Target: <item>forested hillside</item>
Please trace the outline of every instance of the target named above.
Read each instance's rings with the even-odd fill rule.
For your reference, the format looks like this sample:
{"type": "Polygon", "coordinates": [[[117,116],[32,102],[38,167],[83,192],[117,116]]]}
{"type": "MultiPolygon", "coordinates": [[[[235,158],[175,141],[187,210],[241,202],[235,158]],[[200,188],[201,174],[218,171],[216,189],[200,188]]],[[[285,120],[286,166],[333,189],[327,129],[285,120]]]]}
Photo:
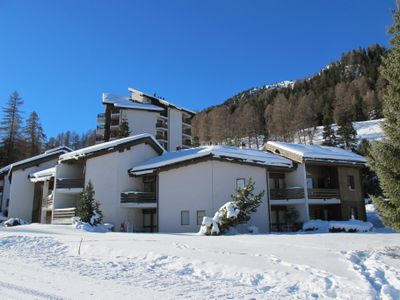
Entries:
{"type": "MultiPolygon", "coordinates": [[[[244,137],[253,138],[260,135],[270,140],[292,141],[297,140],[304,142],[311,140],[315,132],[314,127],[324,125],[324,135],[330,144],[331,135],[329,123],[337,123],[340,128],[338,133],[351,140],[354,133],[351,127],[351,122],[382,118],[382,96],[386,83],[379,73],[382,58],[386,53],[386,49],[378,45],[373,45],[366,49],[359,49],[343,54],[340,60],[331,63],[318,73],[308,78],[292,82],[288,81],[279,84],[269,85],[259,88],[253,88],[238,94],[227,100],[222,104],[208,108],[198,113],[193,120],[193,135],[195,144],[219,143],[236,144],[244,137]]],[[[342,140],[339,144],[346,146],[351,142],[342,140]]]]}
{"type": "Polygon", "coordinates": [[[24,101],[16,91],[10,95],[7,103],[2,109],[2,114],[0,114],[0,167],[30,157],[40,154],[49,149],[61,146],[67,146],[73,149],[78,149],[95,143],[95,130],[90,130],[83,134],[79,134],[73,131],[69,131],[63,132],[54,137],[47,138],[44,128],[42,126],[39,116],[35,111],[31,112],[25,120],[22,109],[24,101]]]}

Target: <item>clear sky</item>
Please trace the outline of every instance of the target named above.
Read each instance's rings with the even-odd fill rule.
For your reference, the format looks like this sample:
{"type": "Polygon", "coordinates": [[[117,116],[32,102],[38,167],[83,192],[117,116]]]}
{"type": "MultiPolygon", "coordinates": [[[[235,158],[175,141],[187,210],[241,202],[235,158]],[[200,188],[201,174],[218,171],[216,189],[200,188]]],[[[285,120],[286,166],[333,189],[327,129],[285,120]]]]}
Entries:
{"type": "Polygon", "coordinates": [[[0,0],[0,105],[4,106],[10,94],[16,89],[25,101],[23,109],[26,113],[36,110],[49,137],[61,131],[70,130],[81,132],[96,127],[96,114],[103,111],[100,93],[105,92],[129,96],[127,88],[132,87],[151,94],[155,93],[174,103],[196,110],[220,103],[237,92],[250,88],[289,79],[300,79],[317,72],[328,63],[339,58],[343,52],[375,43],[388,46],[389,36],[385,33],[392,22],[391,10],[395,7],[395,0],[253,0],[162,0],[158,1],[108,0],[0,0]]]}

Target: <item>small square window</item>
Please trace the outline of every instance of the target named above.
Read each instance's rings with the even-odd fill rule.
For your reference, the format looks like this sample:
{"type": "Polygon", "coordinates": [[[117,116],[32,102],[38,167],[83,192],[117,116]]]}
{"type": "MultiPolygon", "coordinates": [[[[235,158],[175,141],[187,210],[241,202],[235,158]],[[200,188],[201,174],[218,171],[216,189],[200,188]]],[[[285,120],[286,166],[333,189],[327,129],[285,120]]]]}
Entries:
{"type": "Polygon", "coordinates": [[[198,210],[197,213],[197,225],[202,225],[203,218],[205,217],[205,210],[198,210]]]}
{"type": "Polygon", "coordinates": [[[354,176],[350,175],[347,176],[348,180],[348,186],[349,190],[355,190],[355,185],[354,176]]]}
{"type": "Polygon", "coordinates": [[[240,179],[236,179],[236,189],[244,189],[245,187],[245,179],[243,178],[238,178],[240,179]]]}
{"type": "Polygon", "coordinates": [[[189,219],[189,211],[185,210],[186,211],[181,211],[181,225],[188,225],[190,224],[189,219]]]}

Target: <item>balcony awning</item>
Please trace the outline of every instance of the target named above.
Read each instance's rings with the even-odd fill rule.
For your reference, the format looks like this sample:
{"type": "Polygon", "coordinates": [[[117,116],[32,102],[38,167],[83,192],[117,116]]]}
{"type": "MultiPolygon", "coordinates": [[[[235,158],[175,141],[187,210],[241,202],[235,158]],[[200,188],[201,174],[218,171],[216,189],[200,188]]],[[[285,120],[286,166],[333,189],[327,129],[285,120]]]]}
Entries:
{"type": "Polygon", "coordinates": [[[29,180],[32,182],[42,182],[50,180],[55,176],[56,168],[54,167],[52,168],[51,168],[36,172],[29,175],[29,180]]]}

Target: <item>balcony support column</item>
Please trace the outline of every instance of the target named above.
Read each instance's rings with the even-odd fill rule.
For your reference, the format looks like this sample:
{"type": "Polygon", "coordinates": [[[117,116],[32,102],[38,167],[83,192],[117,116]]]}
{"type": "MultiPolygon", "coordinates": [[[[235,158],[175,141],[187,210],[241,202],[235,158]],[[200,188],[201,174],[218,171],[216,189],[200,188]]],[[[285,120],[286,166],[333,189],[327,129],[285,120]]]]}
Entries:
{"type": "Polygon", "coordinates": [[[302,171],[303,175],[304,194],[305,203],[306,215],[306,219],[307,221],[310,220],[309,209],[309,200],[308,193],[307,180],[306,165],[307,164],[303,163],[299,165],[302,171]]]}

